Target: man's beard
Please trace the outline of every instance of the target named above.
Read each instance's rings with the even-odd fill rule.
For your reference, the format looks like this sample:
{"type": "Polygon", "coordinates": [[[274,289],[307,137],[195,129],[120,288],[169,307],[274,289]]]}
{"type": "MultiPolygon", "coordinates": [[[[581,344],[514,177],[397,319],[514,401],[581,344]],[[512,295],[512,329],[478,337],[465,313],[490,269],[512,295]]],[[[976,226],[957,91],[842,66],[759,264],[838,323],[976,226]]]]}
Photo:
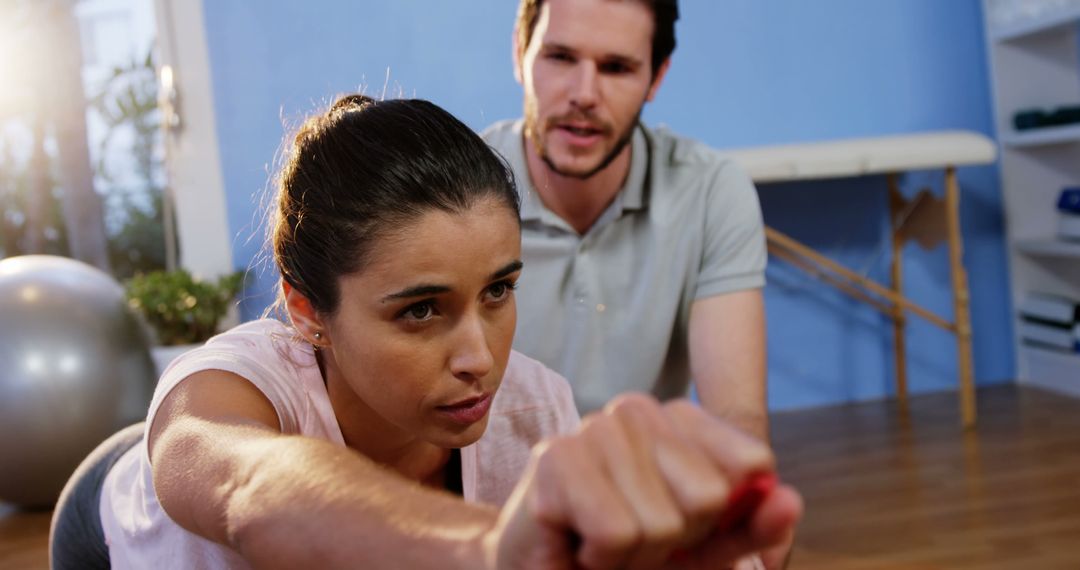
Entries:
{"type": "Polygon", "coordinates": [[[526,131],[538,153],[541,159],[551,171],[565,177],[585,180],[590,178],[610,165],[626,147],[632,139],[634,131],[640,120],[641,110],[640,107],[634,118],[620,135],[616,143],[612,148],[596,166],[584,172],[579,172],[562,169],[556,165],[544,145],[538,128],[535,113],[526,112],[526,131]]]}

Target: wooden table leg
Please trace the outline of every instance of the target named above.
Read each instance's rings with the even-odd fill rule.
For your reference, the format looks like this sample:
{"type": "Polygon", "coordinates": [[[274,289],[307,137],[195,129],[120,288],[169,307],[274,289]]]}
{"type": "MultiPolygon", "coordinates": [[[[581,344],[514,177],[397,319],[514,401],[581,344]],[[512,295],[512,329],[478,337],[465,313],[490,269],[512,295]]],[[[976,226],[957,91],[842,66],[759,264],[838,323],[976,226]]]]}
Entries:
{"type": "MultiPolygon", "coordinates": [[[[892,248],[890,265],[891,273],[891,288],[899,296],[903,296],[903,246],[904,240],[900,234],[901,224],[897,217],[904,208],[905,201],[900,193],[898,182],[898,174],[889,174],[888,179],[888,185],[890,209],[891,244],[892,248]]],[[[907,405],[906,348],[906,316],[903,305],[893,303],[893,309],[890,316],[893,322],[894,338],[894,362],[896,389],[896,398],[901,409],[906,409],[907,405]]]]}
{"type": "Polygon", "coordinates": [[[960,380],[960,403],[962,423],[965,428],[972,428],[976,422],[976,406],[973,373],[971,338],[972,334],[969,309],[969,290],[966,272],[963,265],[963,251],[960,228],[959,209],[959,189],[955,168],[949,166],[945,173],[945,187],[948,233],[948,244],[952,285],[953,291],[956,333],[958,349],[958,364],[960,380]]]}
{"type": "Polygon", "coordinates": [[[888,177],[891,218],[891,287],[886,287],[833,261],[811,248],[770,227],[765,227],[770,252],[860,300],[870,303],[893,320],[897,400],[902,409],[907,407],[906,340],[905,336],[907,312],[911,312],[956,335],[959,379],[960,413],[962,425],[966,428],[974,427],[976,420],[976,405],[972,358],[972,334],[970,318],[968,281],[963,263],[963,250],[959,214],[959,190],[955,168],[950,167],[945,170],[945,200],[936,199],[928,188],[909,202],[900,194],[897,174],[888,177]],[[927,250],[947,240],[955,317],[952,323],[906,298],[903,293],[903,246],[909,240],[914,240],[927,250]]]}

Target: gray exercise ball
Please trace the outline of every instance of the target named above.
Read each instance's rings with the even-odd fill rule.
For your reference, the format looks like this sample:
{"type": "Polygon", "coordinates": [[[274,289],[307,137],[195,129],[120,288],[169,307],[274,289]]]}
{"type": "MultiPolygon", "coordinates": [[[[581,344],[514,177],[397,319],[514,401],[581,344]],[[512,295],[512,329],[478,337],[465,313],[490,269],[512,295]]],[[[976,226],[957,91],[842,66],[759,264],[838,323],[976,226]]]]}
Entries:
{"type": "Polygon", "coordinates": [[[63,257],[37,255],[6,258],[0,262],[0,475],[0,500],[26,507],[44,507],[54,503],[71,473],[92,449],[118,429],[144,418],[156,378],[144,327],[127,306],[122,286],[107,274],[87,264],[63,257]]]}

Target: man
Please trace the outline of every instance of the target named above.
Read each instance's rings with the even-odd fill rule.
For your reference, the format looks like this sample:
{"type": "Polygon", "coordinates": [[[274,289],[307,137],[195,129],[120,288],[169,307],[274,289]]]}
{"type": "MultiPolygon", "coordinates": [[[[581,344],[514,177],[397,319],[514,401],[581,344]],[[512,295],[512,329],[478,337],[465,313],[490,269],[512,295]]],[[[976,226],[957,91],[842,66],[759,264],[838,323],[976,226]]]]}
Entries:
{"type": "Polygon", "coordinates": [[[654,99],[670,63],[677,12],[674,0],[522,0],[515,37],[515,71],[525,91],[525,119],[493,125],[483,135],[513,165],[522,197],[523,243],[527,270],[522,278],[516,348],[544,362],[571,379],[582,412],[601,407],[613,395],[633,389],[648,391],[663,399],[684,394],[692,377],[704,407],[755,435],[766,439],[763,287],[766,256],[762,220],[754,187],[737,166],[700,144],[642,126],[638,121],[644,103],[654,99]]]}
{"type": "MultiPolygon", "coordinates": [[[[753,184],[737,166],[701,144],[640,125],[641,108],[655,97],[668,70],[675,43],[676,0],[521,0],[514,37],[515,74],[524,91],[524,119],[494,124],[483,135],[513,166],[522,200],[524,273],[522,277],[515,348],[547,364],[571,380],[581,412],[602,407],[612,396],[630,390],[647,391],[662,399],[685,395],[692,377],[704,408],[767,441],[763,288],[766,249],[760,209],[753,184]]],[[[783,552],[773,556],[769,568],[782,565],[783,552]]]]}

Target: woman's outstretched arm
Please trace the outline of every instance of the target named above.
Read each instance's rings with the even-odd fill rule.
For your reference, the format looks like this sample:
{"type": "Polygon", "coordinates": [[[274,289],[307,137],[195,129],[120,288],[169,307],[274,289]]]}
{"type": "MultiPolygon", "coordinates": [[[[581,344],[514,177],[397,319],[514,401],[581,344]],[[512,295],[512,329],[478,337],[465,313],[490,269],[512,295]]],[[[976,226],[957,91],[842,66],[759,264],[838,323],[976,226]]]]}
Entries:
{"type": "Polygon", "coordinates": [[[354,567],[511,569],[590,568],[715,568],[788,539],[801,512],[801,500],[792,488],[779,485],[739,527],[718,531],[733,488],[755,474],[772,472],[774,459],[766,446],[688,402],[661,404],[645,394],[622,397],[586,420],[578,432],[551,440],[533,450],[533,461],[502,513],[411,482],[342,447],[310,438],[280,435],[272,406],[253,385],[224,372],[205,372],[187,380],[167,398],[151,430],[150,441],[156,491],[165,510],[183,528],[236,549],[257,568],[354,567]]]}
{"type": "Polygon", "coordinates": [[[468,503],[438,490],[425,488],[379,466],[358,453],[322,440],[280,434],[278,418],[268,399],[253,385],[237,375],[221,371],[204,371],[182,382],[164,401],[151,428],[149,441],[155,490],[166,513],[184,529],[233,548],[257,568],[335,568],[378,567],[392,560],[400,568],[476,568],[484,566],[483,537],[494,525],[498,511],[483,505],[468,503]]]}

